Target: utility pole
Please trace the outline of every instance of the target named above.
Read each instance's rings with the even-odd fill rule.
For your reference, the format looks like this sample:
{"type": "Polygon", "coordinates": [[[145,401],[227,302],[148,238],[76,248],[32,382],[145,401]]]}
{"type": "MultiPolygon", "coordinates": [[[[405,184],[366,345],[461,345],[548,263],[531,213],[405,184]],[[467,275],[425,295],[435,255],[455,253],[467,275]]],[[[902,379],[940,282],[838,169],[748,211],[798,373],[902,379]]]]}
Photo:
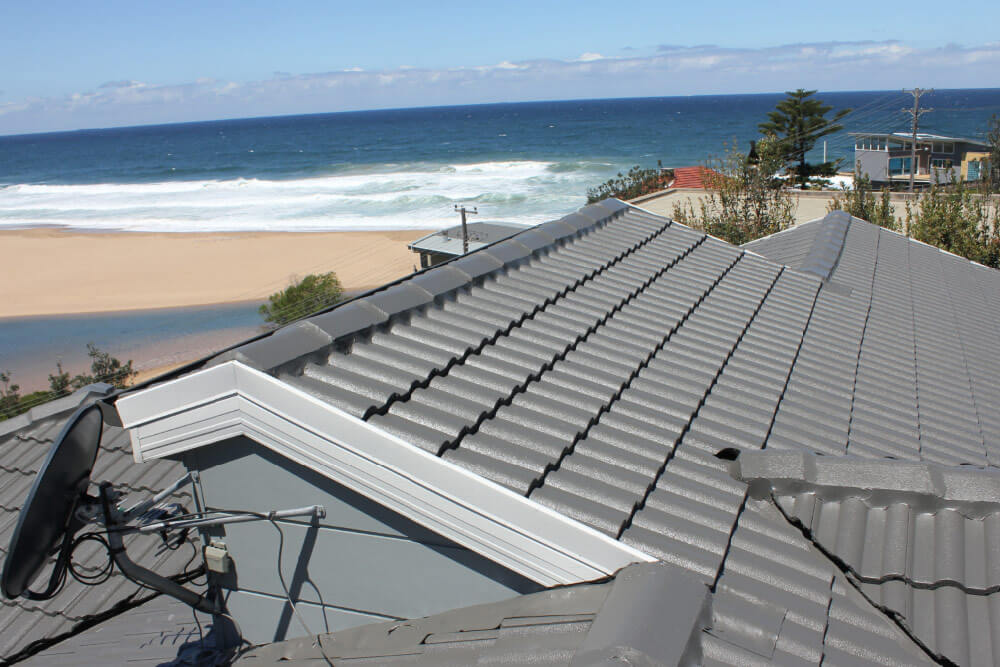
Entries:
{"type": "Polygon", "coordinates": [[[919,116],[924,113],[928,113],[934,110],[930,108],[920,109],[919,102],[921,95],[933,93],[933,89],[924,89],[917,88],[910,90],[904,89],[903,92],[912,94],[914,99],[913,109],[904,108],[901,112],[910,114],[912,117],[912,129],[911,162],[910,168],[909,189],[910,194],[914,192],[914,175],[917,167],[916,154],[916,150],[919,116]]]}
{"type": "Polygon", "coordinates": [[[455,205],[454,207],[455,211],[461,213],[463,246],[463,254],[467,254],[469,250],[468,243],[467,214],[478,214],[477,208],[468,209],[464,206],[455,205]]]}

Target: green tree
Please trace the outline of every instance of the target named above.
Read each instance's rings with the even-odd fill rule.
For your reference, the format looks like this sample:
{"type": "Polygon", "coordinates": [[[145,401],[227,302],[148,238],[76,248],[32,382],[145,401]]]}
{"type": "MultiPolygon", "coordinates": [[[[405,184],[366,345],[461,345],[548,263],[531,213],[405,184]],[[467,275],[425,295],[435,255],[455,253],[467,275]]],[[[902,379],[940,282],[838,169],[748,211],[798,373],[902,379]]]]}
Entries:
{"type": "Polygon", "coordinates": [[[825,116],[833,107],[825,104],[820,100],[811,97],[817,92],[798,89],[786,92],[787,97],[776,105],[776,109],[768,113],[769,120],[758,125],[760,131],[766,135],[774,135],[779,139],[783,158],[787,165],[796,165],[796,180],[802,188],[806,188],[811,178],[815,176],[829,176],[836,172],[837,162],[827,162],[817,165],[806,162],[806,155],[822,137],[841,131],[844,127],[837,123],[852,110],[846,109],[839,111],[830,119],[825,116]]]}
{"type": "Polygon", "coordinates": [[[69,373],[64,371],[60,361],[57,361],[57,368],[55,374],[49,374],[48,379],[51,392],[57,396],[68,392],[71,385],[71,377],[69,373]]]}
{"type": "MultiPolygon", "coordinates": [[[[119,389],[123,389],[128,387],[137,374],[133,367],[133,361],[129,360],[125,363],[98,348],[94,343],[87,343],[88,356],[91,360],[91,374],[78,374],[69,383],[75,390],[95,382],[105,382],[119,389]]],[[[61,385],[65,378],[56,375],[55,386],[61,385]]],[[[57,373],[62,373],[61,364],[57,364],[57,373]]],[[[53,386],[53,376],[50,375],[50,386],[53,386]]]]}
{"type": "Polygon", "coordinates": [[[0,406],[0,421],[15,416],[21,412],[19,409],[20,403],[20,385],[11,382],[11,374],[9,370],[0,373],[0,406]]]}
{"type": "Polygon", "coordinates": [[[339,302],[343,296],[342,286],[334,271],[319,275],[311,274],[283,290],[269,296],[269,302],[260,306],[259,311],[266,321],[280,326],[293,321],[339,302]]]}
{"type": "Polygon", "coordinates": [[[609,198],[614,197],[625,200],[631,199],[660,190],[666,187],[672,177],[672,171],[662,169],[658,162],[659,168],[642,168],[639,164],[632,167],[627,174],[618,173],[617,176],[587,191],[587,204],[594,203],[609,198]]]}
{"type": "Polygon", "coordinates": [[[683,205],[674,205],[673,219],[737,245],[786,229],[794,223],[794,202],[776,175],[783,166],[783,155],[778,141],[771,136],[757,143],[755,156],[751,157],[730,147],[723,157],[710,161],[705,194],[697,211],[690,201],[683,205]]]}
{"type": "Polygon", "coordinates": [[[892,205],[888,188],[882,188],[879,194],[874,193],[869,176],[856,171],[854,181],[851,187],[844,186],[841,193],[835,193],[827,207],[829,211],[842,210],[853,216],[874,224],[896,231],[901,231],[901,225],[895,214],[895,207],[892,205]]]}

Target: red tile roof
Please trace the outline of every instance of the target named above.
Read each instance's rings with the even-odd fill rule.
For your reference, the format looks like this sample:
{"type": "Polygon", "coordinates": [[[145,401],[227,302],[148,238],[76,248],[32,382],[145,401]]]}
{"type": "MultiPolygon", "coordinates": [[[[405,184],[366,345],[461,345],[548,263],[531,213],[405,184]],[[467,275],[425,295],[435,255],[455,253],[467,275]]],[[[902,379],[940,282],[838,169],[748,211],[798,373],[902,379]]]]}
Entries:
{"type": "Polygon", "coordinates": [[[715,171],[702,166],[695,166],[693,167],[679,167],[674,169],[674,180],[670,187],[675,188],[705,188],[704,182],[708,174],[717,175],[715,171]]]}

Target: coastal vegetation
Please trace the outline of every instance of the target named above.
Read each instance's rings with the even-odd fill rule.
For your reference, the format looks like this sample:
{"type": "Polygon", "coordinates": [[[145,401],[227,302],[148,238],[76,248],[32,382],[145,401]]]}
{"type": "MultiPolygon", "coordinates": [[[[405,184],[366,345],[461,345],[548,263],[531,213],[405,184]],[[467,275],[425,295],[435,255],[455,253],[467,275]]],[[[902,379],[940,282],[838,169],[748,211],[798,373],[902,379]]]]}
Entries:
{"type": "Polygon", "coordinates": [[[730,146],[723,157],[710,160],[707,166],[711,169],[705,175],[706,196],[702,198],[698,210],[689,200],[686,205],[676,204],[672,213],[675,220],[737,245],[786,229],[794,224],[794,202],[777,177],[784,165],[785,153],[780,141],[771,136],[757,142],[753,155],[744,153],[730,146]]]}
{"type": "Polygon", "coordinates": [[[888,187],[883,187],[878,193],[874,192],[869,175],[859,172],[855,177],[851,186],[844,186],[840,192],[834,192],[828,207],[828,211],[843,210],[852,216],[895,231],[901,231],[901,225],[895,214],[896,210],[891,201],[891,195],[888,187]]]}
{"type": "Polygon", "coordinates": [[[119,389],[127,388],[131,384],[137,373],[133,368],[133,361],[122,362],[108,353],[101,350],[93,343],[87,343],[88,356],[91,360],[91,372],[87,374],[79,374],[71,378],[70,374],[63,370],[61,362],[57,362],[57,372],[48,376],[51,391],[60,395],[96,382],[105,382],[119,389]]]}
{"type": "Polygon", "coordinates": [[[768,120],[759,124],[758,128],[764,136],[777,137],[779,151],[786,165],[794,167],[795,182],[804,189],[817,177],[834,175],[838,166],[837,161],[815,164],[807,162],[806,156],[820,138],[836,133],[844,129],[838,122],[852,110],[842,109],[829,119],[825,115],[834,108],[813,97],[817,91],[800,89],[786,92],[787,97],[778,103],[774,111],[768,112],[768,120]]]}
{"type": "Polygon", "coordinates": [[[827,210],[843,210],[853,216],[906,235],[920,241],[993,268],[1000,268],[1000,201],[987,180],[973,185],[958,177],[952,184],[937,184],[913,198],[905,200],[902,220],[898,217],[887,187],[875,192],[867,175],[859,173],[851,187],[834,194],[827,210]]]}
{"type": "Polygon", "coordinates": [[[627,200],[664,189],[669,184],[673,177],[673,171],[662,169],[662,164],[658,161],[657,168],[644,168],[639,165],[635,165],[624,175],[620,172],[613,178],[595,187],[589,188],[587,192],[587,204],[594,203],[611,197],[627,200]]]}
{"type": "Polygon", "coordinates": [[[131,385],[137,374],[133,367],[133,360],[123,362],[110,354],[101,350],[93,343],[87,343],[87,350],[91,363],[90,372],[72,376],[64,370],[60,361],[56,363],[56,373],[49,375],[49,390],[40,390],[21,396],[19,384],[15,383],[9,371],[0,372],[0,422],[23,413],[38,405],[65,395],[72,391],[97,382],[105,382],[119,389],[125,389],[131,385]]]}
{"type": "Polygon", "coordinates": [[[335,304],[343,298],[343,286],[334,272],[328,272],[323,274],[310,274],[290,285],[285,289],[270,295],[267,303],[261,305],[259,311],[268,323],[278,327],[335,304]]]}
{"type": "Polygon", "coordinates": [[[905,205],[906,229],[907,235],[915,239],[961,256],[989,267],[1000,268],[1000,202],[995,195],[991,195],[988,187],[974,188],[960,179],[951,186],[933,185],[913,202],[907,201],[905,205]]]}

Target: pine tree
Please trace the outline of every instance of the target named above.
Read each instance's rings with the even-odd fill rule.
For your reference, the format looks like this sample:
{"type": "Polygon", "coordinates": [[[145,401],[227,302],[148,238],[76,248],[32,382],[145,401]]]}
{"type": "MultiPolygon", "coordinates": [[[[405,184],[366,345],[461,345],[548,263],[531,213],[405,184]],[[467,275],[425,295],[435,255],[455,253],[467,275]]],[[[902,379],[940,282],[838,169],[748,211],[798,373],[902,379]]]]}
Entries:
{"type": "Polygon", "coordinates": [[[818,139],[842,130],[843,126],[836,123],[852,111],[848,108],[838,112],[828,120],[825,115],[834,107],[825,104],[820,100],[811,97],[818,91],[799,90],[786,92],[787,98],[778,103],[775,110],[768,113],[769,121],[759,124],[760,131],[765,135],[772,135],[778,138],[786,163],[797,165],[796,170],[797,181],[804,189],[813,175],[834,175],[837,166],[837,162],[828,162],[817,165],[806,162],[806,155],[815,145],[818,139]]]}

